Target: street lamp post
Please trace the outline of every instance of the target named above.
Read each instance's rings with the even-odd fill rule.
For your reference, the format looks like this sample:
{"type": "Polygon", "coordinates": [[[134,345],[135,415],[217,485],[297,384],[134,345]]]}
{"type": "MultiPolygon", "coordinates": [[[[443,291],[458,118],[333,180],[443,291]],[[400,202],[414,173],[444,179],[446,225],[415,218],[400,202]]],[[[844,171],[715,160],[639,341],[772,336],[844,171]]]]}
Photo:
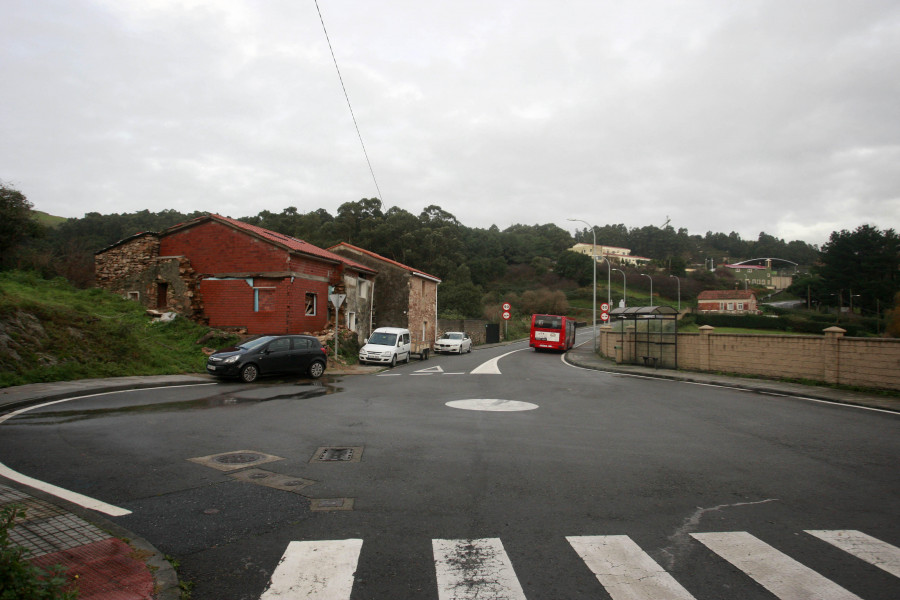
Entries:
{"type": "Polygon", "coordinates": [[[593,349],[595,353],[597,349],[596,313],[596,235],[595,230],[590,224],[583,220],[569,218],[568,221],[582,222],[591,229],[593,240],[592,250],[593,276],[593,329],[592,333],[593,341],[593,349]]]}
{"type": "Polygon", "coordinates": [[[601,257],[606,261],[608,269],[608,280],[607,284],[608,296],[607,304],[611,307],[611,272],[612,268],[609,260],[605,255],[601,257]]]}
{"type": "Polygon", "coordinates": [[[641,276],[647,276],[650,281],[650,305],[652,308],[653,304],[653,288],[652,277],[649,275],[645,274],[641,274],[641,276]]]}
{"type": "Polygon", "coordinates": [[[673,275],[669,275],[669,277],[672,277],[676,279],[678,286],[678,310],[680,314],[680,280],[677,276],[673,275]]]}
{"type": "Polygon", "coordinates": [[[624,307],[627,307],[627,280],[626,275],[624,271],[620,269],[612,269],[623,274],[623,303],[624,307]]]}

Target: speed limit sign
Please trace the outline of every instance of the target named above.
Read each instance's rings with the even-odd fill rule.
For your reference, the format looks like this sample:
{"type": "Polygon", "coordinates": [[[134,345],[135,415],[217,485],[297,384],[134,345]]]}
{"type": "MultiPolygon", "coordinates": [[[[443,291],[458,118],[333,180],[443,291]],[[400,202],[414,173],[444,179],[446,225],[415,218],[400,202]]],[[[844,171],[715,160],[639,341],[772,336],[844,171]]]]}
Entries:
{"type": "MultiPolygon", "coordinates": [[[[502,304],[502,309],[503,311],[508,312],[511,310],[511,304],[507,302],[502,304]]],[[[505,317],[503,318],[507,318],[509,317],[505,317]]]]}
{"type": "Polygon", "coordinates": [[[602,312],[607,312],[610,310],[610,306],[607,302],[603,302],[600,306],[602,312]]]}

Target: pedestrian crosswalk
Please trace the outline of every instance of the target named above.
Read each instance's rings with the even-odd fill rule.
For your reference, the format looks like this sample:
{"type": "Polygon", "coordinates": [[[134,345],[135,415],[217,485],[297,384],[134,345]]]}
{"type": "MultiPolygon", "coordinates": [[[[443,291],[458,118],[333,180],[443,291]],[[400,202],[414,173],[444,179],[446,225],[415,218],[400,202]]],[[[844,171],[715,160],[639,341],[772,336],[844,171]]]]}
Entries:
{"type": "MultiPolygon", "coordinates": [[[[690,534],[705,548],[733,565],[780,600],[857,600],[858,596],[747,532],[712,532],[690,534]]],[[[440,600],[468,600],[483,599],[528,600],[501,539],[497,538],[477,539],[432,539],[436,586],[434,597],[440,600]]],[[[566,536],[568,543],[613,600],[694,600],[694,596],[627,535],[566,536]]],[[[363,539],[291,542],[273,573],[268,587],[259,600],[349,600],[363,539]]],[[[849,560],[865,561],[900,579],[900,548],[855,530],[809,530],[805,533],[846,552],[849,560]]]]}

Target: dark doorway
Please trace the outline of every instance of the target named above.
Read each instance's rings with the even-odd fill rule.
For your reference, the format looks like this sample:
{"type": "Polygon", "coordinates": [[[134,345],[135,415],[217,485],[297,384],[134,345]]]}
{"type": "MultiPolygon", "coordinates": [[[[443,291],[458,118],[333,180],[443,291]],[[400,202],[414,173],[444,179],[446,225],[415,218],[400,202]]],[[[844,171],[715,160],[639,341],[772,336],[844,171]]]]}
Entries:
{"type": "Polygon", "coordinates": [[[167,301],[168,283],[164,282],[157,282],[157,296],[156,309],[163,309],[167,308],[167,301]]]}

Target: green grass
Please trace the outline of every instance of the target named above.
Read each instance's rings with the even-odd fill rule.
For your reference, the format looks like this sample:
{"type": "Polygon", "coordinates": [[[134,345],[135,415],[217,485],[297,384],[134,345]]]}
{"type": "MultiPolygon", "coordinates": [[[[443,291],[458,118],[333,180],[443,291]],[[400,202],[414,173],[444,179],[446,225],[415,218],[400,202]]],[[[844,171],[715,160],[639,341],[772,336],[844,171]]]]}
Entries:
{"type": "MultiPolygon", "coordinates": [[[[119,376],[191,373],[203,372],[206,357],[197,341],[211,330],[181,317],[167,323],[153,323],[141,305],[100,289],[81,290],[72,286],[64,279],[45,280],[31,273],[3,272],[0,276],[0,387],[31,383],[119,376]]],[[[224,335],[204,343],[209,346],[221,347],[230,344],[238,338],[224,335]]]]}

